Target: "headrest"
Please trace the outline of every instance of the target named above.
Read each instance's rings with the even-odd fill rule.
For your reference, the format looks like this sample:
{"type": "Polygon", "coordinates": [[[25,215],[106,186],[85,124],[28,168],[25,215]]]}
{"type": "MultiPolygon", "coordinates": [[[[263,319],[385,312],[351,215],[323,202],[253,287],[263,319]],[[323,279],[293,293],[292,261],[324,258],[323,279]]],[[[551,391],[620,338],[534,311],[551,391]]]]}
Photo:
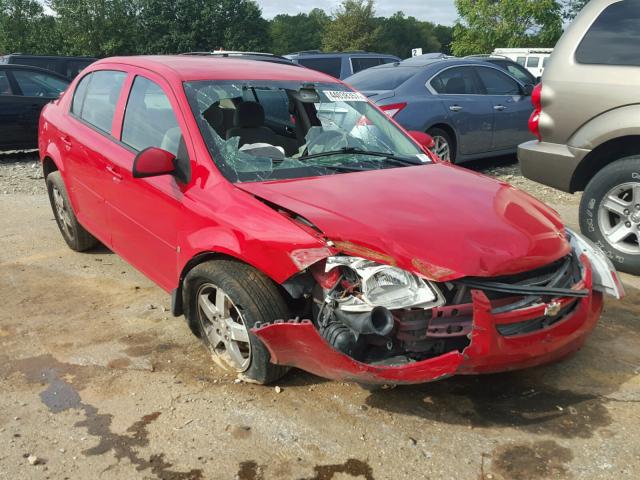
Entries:
{"type": "Polygon", "coordinates": [[[265,115],[264,108],[259,103],[253,102],[243,102],[237,106],[234,117],[234,126],[240,128],[256,128],[264,125],[265,115]]]}
{"type": "Polygon", "coordinates": [[[462,77],[453,77],[448,80],[445,88],[445,92],[451,94],[460,94],[466,92],[466,83],[462,77]]]}
{"type": "Polygon", "coordinates": [[[213,104],[203,112],[203,116],[208,123],[213,128],[217,130],[223,125],[224,121],[224,116],[222,111],[217,102],[213,104]]]}

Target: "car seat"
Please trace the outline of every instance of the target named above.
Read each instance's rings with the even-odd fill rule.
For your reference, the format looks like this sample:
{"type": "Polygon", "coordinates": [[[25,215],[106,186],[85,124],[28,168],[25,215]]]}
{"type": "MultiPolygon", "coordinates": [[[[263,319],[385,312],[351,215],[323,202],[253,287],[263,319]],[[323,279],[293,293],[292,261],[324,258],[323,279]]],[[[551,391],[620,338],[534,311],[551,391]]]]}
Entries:
{"type": "Polygon", "coordinates": [[[234,127],[228,130],[226,134],[226,140],[235,137],[240,137],[240,145],[258,143],[267,143],[273,145],[278,145],[277,136],[272,130],[264,125],[265,119],[265,115],[264,108],[258,102],[243,102],[238,105],[235,112],[234,121],[234,127]]]}

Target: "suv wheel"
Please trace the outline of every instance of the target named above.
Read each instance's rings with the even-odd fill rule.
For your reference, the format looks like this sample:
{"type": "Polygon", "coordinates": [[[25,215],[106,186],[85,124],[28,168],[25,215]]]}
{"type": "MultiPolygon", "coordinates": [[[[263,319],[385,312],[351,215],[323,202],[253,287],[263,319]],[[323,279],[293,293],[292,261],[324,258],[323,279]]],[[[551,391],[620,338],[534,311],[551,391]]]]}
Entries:
{"type": "Polygon", "coordinates": [[[456,154],[454,144],[449,134],[445,131],[439,128],[432,128],[426,132],[434,139],[434,146],[431,151],[444,161],[454,163],[456,154]]]}
{"type": "Polygon", "coordinates": [[[588,183],[580,204],[580,224],[582,232],[599,246],[613,262],[619,270],[634,274],[640,274],[640,157],[631,157],[614,162],[603,169],[588,183]]]}
{"type": "Polygon", "coordinates": [[[202,340],[211,352],[214,362],[225,369],[239,374],[247,380],[262,384],[270,383],[280,378],[288,371],[287,367],[275,365],[270,362],[270,355],[266,347],[250,330],[255,324],[288,319],[288,308],[282,296],[273,282],[260,272],[248,265],[233,260],[217,260],[201,264],[192,269],[185,278],[185,290],[187,303],[186,316],[192,329],[202,340]]]}

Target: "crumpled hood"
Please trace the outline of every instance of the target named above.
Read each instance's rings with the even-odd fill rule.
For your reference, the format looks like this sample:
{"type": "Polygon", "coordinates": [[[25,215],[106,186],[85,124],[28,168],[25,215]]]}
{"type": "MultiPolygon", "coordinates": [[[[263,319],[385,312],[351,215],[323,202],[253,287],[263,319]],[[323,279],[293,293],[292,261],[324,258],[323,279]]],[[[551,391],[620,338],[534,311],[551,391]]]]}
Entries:
{"type": "Polygon", "coordinates": [[[442,281],[467,276],[494,276],[518,273],[546,265],[568,254],[570,247],[564,235],[564,226],[556,213],[537,200],[507,184],[458,167],[439,163],[426,165],[299,179],[237,184],[244,191],[294,212],[315,224],[342,252],[394,265],[423,275],[430,279],[442,281]]]}

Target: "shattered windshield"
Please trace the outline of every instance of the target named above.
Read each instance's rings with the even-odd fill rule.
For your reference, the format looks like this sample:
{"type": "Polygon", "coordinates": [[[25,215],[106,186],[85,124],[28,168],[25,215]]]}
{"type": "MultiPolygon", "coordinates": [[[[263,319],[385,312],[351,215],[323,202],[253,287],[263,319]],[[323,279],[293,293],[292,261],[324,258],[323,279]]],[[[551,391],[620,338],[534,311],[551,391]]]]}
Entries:
{"type": "Polygon", "coordinates": [[[192,110],[212,157],[223,174],[232,182],[245,182],[339,174],[360,171],[418,165],[431,162],[429,157],[382,113],[372,106],[364,96],[339,84],[311,84],[295,82],[269,81],[195,81],[185,83],[185,88],[192,110]]]}

